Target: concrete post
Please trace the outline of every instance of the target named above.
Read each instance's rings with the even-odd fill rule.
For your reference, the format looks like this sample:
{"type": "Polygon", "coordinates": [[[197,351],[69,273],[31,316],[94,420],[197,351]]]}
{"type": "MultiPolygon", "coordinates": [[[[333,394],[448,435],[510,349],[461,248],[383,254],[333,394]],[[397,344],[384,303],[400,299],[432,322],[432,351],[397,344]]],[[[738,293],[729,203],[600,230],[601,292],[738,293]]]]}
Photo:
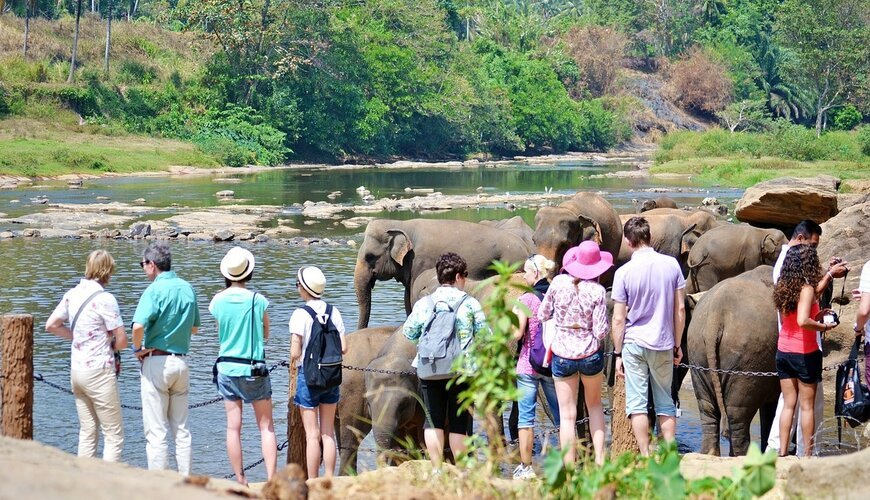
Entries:
{"type": "Polygon", "coordinates": [[[306,444],[305,433],[299,409],[293,402],[296,393],[297,385],[297,377],[298,369],[292,360],[288,369],[289,374],[288,407],[288,427],[287,431],[288,447],[287,464],[293,463],[298,464],[307,477],[306,452],[306,444]]]}
{"type": "Polygon", "coordinates": [[[2,336],[2,363],[0,363],[0,376],[2,380],[2,388],[0,394],[2,401],[2,417],[0,421],[2,435],[19,439],[33,439],[33,316],[28,314],[15,314],[0,316],[0,336],[2,336]]]}

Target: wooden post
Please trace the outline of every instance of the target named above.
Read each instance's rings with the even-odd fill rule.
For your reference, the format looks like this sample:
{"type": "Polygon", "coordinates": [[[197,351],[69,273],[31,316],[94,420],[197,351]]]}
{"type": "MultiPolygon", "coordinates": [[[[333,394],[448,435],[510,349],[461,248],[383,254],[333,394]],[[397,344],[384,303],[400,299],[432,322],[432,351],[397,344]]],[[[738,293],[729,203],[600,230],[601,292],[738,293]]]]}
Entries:
{"type": "Polygon", "coordinates": [[[299,465],[307,477],[306,452],[306,442],[304,429],[299,408],[294,404],[293,400],[295,396],[297,387],[297,375],[298,369],[292,360],[288,369],[289,374],[288,405],[288,426],[287,433],[288,445],[287,464],[294,463],[299,465]]]}
{"type": "Polygon", "coordinates": [[[2,435],[19,439],[33,439],[33,316],[28,314],[15,314],[0,316],[0,335],[2,335],[2,364],[0,364],[0,379],[2,383],[1,395],[2,403],[2,435]]]}
{"type": "Polygon", "coordinates": [[[615,458],[625,452],[630,452],[639,453],[639,449],[633,433],[630,421],[625,415],[626,407],[625,382],[624,378],[615,377],[615,384],[613,388],[613,397],[612,404],[613,412],[611,416],[611,431],[612,435],[611,450],[611,457],[615,458]]]}

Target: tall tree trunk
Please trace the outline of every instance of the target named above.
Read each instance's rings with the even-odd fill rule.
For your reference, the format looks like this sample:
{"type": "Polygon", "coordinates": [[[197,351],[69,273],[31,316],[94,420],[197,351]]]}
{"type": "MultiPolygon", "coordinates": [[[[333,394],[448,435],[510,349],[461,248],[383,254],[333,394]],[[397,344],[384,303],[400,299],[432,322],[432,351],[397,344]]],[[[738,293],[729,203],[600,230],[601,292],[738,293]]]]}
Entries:
{"type": "Polygon", "coordinates": [[[108,6],[106,18],[107,19],[106,32],[105,57],[104,55],[104,67],[106,78],[108,78],[109,74],[109,59],[110,53],[111,31],[111,26],[113,10],[113,4],[112,0],[108,0],[108,6]]]}
{"type": "Polygon", "coordinates": [[[68,78],[67,83],[73,83],[76,62],[78,38],[79,38],[80,15],[81,15],[82,0],[77,0],[76,15],[74,37],[72,51],[70,72],[68,78]]]}
{"type": "Polygon", "coordinates": [[[23,52],[23,56],[26,60],[27,56],[29,37],[29,23],[31,15],[31,0],[26,0],[25,5],[25,22],[24,35],[23,52]]]}

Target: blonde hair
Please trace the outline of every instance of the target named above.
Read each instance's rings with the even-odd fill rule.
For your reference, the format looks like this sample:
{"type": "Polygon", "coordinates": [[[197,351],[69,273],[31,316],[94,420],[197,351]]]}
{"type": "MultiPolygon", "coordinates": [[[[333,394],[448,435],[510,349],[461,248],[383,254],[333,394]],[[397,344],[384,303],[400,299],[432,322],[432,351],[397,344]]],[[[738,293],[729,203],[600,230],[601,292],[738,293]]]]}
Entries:
{"type": "Polygon", "coordinates": [[[109,279],[115,272],[115,262],[113,258],[107,251],[101,249],[90,252],[86,263],[85,278],[97,281],[101,283],[107,283],[109,279]]]}
{"type": "Polygon", "coordinates": [[[555,262],[539,254],[534,254],[525,261],[524,269],[527,273],[533,271],[540,277],[545,278],[549,276],[551,272],[556,266],[555,262]]]}

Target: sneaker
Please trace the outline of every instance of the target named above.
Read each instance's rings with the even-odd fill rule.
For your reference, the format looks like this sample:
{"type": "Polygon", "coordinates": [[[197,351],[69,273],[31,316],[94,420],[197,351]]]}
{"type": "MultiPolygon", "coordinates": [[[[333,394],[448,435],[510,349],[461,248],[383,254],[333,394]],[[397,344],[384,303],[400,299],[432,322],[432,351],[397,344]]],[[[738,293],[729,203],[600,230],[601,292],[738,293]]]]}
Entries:
{"type": "Polygon", "coordinates": [[[518,480],[526,480],[536,478],[537,476],[532,466],[525,466],[520,463],[514,471],[513,475],[513,479],[518,480]]]}

